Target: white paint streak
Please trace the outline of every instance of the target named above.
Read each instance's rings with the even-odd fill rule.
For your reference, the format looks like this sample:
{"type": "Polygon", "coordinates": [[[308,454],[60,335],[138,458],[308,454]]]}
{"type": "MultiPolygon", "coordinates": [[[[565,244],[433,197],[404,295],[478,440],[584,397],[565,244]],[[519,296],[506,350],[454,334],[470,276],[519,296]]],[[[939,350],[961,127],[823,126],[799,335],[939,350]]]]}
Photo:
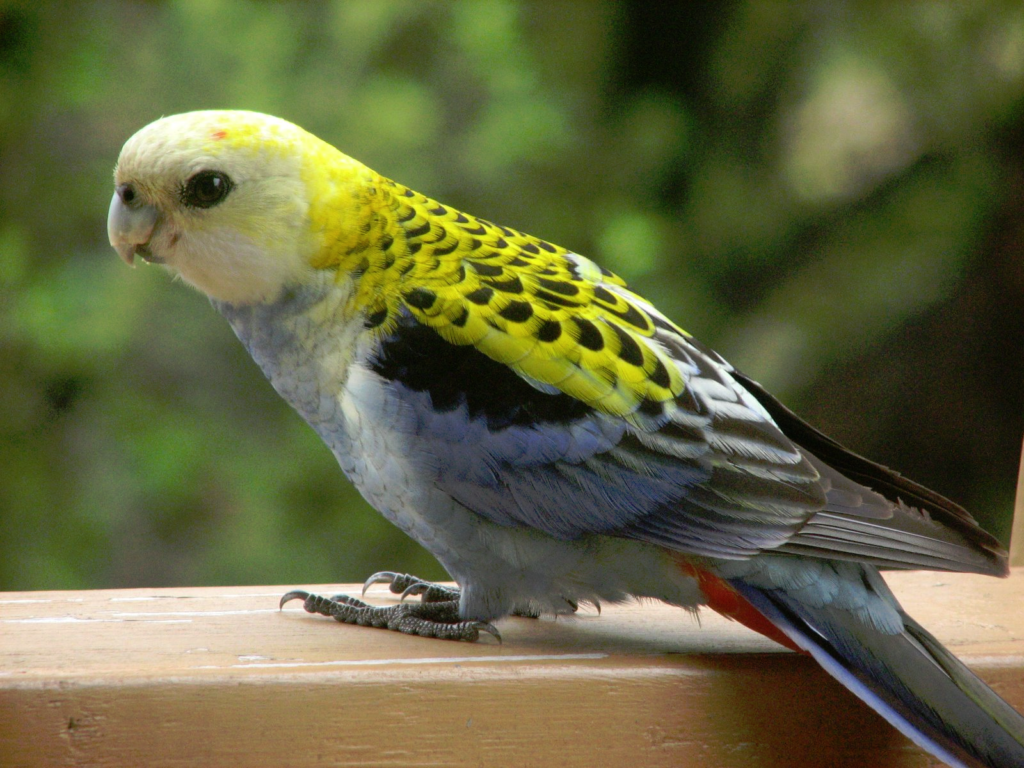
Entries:
{"type": "Polygon", "coordinates": [[[176,611],[154,612],[113,612],[112,615],[119,617],[129,617],[174,616],[189,616],[200,617],[215,616],[248,615],[275,613],[281,612],[276,608],[269,608],[267,609],[254,609],[219,611],[176,611]]]}
{"type": "MultiPolygon", "coordinates": [[[[308,667],[343,667],[404,664],[409,665],[483,663],[597,660],[610,656],[606,653],[587,653],[583,654],[571,654],[457,657],[450,658],[444,657],[369,659],[328,661],[329,662],[282,662],[239,664],[231,665],[232,668],[285,668],[308,667]]],[[[212,666],[205,666],[201,669],[215,669],[220,667],[212,666]]]]}
{"type": "Polygon", "coordinates": [[[199,599],[210,599],[214,600],[231,599],[244,599],[268,597],[273,597],[280,598],[282,592],[274,592],[272,593],[245,593],[233,594],[235,593],[200,595],[160,595],[125,597],[115,597],[109,598],[109,602],[133,602],[156,601],[172,599],[192,600],[199,599]]]}
{"type": "MultiPolygon", "coordinates": [[[[122,623],[135,620],[132,614],[125,614],[126,618],[111,618],[107,619],[97,618],[83,618],[71,616],[39,617],[19,619],[1,619],[0,623],[16,624],[57,624],[80,623],[122,623]]],[[[147,623],[191,623],[191,619],[173,620],[162,620],[142,619],[147,623]]]]}

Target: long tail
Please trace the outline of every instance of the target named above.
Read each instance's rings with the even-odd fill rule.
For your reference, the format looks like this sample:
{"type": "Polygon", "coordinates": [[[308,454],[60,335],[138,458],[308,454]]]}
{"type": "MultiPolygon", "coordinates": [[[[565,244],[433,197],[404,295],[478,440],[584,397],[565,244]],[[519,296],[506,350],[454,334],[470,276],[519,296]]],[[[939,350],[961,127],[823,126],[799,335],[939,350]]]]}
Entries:
{"type": "Polygon", "coordinates": [[[782,591],[753,586],[737,578],[728,582],[760,612],[798,646],[813,656],[827,671],[914,742],[953,767],[1021,768],[1024,764],[1024,719],[911,617],[900,611],[904,626],[902,634],[887,634],[873,627],[849,611],[829,606],[815,607],[799,602],[782,591]]]}

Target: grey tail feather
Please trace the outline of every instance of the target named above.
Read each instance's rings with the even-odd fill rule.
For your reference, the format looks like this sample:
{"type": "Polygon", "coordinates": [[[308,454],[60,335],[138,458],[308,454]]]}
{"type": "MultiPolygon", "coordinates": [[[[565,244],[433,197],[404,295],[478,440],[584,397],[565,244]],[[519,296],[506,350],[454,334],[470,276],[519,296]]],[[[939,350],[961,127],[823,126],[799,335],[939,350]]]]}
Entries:
{"type": "Polygon", "coordinates": [[[850,612],[830,606],[812,607],[798,601],[779,590],[756,587],[736,578],[729,581],[748,600],[801,647],[808,651],[829,673],[921,747],[952,766],[968,768],[1019,768],[1024,766],[1024,718],[937,641],[934,636],[901,610],[905,630],[899,634],[884,633],[850,612]]]}

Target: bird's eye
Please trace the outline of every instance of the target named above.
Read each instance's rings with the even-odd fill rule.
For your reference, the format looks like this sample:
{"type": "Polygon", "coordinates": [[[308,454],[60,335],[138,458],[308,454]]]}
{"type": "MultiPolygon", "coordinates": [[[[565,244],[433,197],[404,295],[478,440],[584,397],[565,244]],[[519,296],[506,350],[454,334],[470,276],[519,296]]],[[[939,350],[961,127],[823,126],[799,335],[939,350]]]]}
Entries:
{"type": "Polygon", "coordinates": [[[198,208],[209,208],[223,201],[233,187],[231,180],[226,174],[216,171],[200,171],[187,180],[182,192],[182,201],[186,206],[198,208]]]}

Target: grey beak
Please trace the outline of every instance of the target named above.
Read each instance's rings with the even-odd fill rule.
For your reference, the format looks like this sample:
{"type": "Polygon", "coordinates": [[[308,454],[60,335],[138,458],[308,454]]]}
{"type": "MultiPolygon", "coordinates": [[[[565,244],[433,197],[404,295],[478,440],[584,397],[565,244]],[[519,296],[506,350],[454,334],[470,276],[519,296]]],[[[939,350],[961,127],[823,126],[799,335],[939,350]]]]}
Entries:
{"type": "Polygon", "coordinates": [[[107,226],[109,241],[120,257],[129,265],[133,265],[135,254],[140,253],[145,254],[157,222],[158,212],[154,206],[142,203],[130,185],[124,184],[118,186],[112,198],[108,213],[107,226]]]}

